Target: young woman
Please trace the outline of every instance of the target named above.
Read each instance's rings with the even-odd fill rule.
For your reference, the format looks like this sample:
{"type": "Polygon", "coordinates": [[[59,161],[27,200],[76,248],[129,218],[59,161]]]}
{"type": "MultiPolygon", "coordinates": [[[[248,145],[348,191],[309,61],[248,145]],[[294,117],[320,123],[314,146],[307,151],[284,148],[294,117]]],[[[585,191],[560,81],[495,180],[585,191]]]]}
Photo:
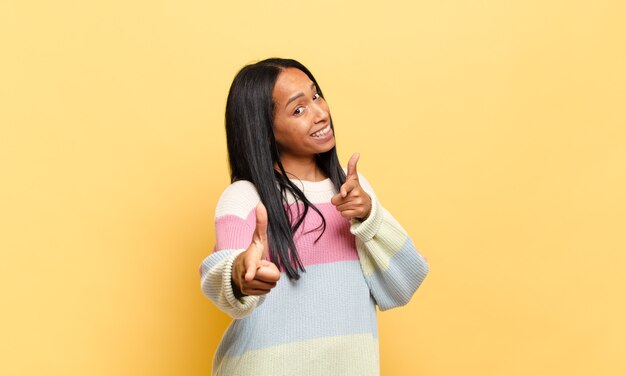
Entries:
{"type": "Polygon", "coordinates": [[[385,310],[406,304],[428,273],[428,265],[398,222],[382,207],[369,183],[357,170],[358,154],[352,156],[345,172],[341,167],[336,153],[334,128],[327,103],[317,82],[308,69],[295,60],[273,58],[246,66],[236,75],[228,96],[226,108],[226,130],[232,183],[220,197],[215,213],[216,241],[214,252],[201,264],[201,288],[205,295],[234,319],[224,335],[213,361],[213,375],[379,375],[379,366],[376,309],[385,310]]]}

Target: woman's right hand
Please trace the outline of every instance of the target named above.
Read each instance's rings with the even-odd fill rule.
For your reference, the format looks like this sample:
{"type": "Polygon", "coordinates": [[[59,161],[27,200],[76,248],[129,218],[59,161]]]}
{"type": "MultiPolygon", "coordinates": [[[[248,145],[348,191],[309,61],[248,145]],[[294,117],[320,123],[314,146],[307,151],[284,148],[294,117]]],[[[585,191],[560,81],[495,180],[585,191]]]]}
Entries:
{"type": "Polygon", "coordinates": [[[245,251],[238,255],[233,264],[232,275],[232,279],[235,295],[239,297],[247,295],[265,295],[275,286],[280,277],[280,272],[275,264],[267,260],[268,251],[267,232],[267,211],[263,204],[259,203],[256,208],[256,226],[250,246],[245,251]]]}

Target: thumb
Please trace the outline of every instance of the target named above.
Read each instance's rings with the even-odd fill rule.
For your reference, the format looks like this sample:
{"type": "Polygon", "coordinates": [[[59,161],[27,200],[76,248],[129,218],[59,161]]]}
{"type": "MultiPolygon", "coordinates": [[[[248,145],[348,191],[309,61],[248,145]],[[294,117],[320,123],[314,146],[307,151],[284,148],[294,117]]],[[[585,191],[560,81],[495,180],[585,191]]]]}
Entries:
{"type": "Polygon", "coordinates": [[[360,153],[354,153],[348,162],[347,171],[347,178],[352,177],[357,179],[358,181],[357,167],[357,163],[360,157],[360,153]]]}
{"type": "Polygon", "coordinates": [[[244,278],[247,282],[251,282],[254,278],[256,274],[257,269],[258,269],[257,265],[257,261],[255,257],[251,257],[247,257],[245,261],[245,273],[244,278]]]}
{"type": "Polygon", "coordinates": [[[256,226],[254,234],[254,241],[256,246],[255,248],[260,251],[260,259],[266,259],[268,255],[267,242],[267,232],[268,220],[267,211],[265,207],[261,202],[256,207],[256,226]]]}

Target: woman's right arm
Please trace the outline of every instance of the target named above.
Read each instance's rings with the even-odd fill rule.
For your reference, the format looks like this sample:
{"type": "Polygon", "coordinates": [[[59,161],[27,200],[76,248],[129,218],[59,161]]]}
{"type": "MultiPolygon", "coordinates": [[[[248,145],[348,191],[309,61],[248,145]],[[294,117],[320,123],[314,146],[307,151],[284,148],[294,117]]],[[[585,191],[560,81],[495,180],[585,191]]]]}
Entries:
{"type": "Polygon", "coordinates": [[[214,250],[202,263],[200,267],[202,292],[220,309],[236,319],[242,318],[251,314],[265,299],[265,295],[242,295],[235,283],[232,275],[234,263],[241,262],[242,258],[238,256],[254,247],[253,237],[255,236],[256,220],[256,213],[255,209],[260,200],[255,188],[249,181],[239,181],[230,185],[224,192],[218,202],[215,216],[216,242],[214,250]]]}

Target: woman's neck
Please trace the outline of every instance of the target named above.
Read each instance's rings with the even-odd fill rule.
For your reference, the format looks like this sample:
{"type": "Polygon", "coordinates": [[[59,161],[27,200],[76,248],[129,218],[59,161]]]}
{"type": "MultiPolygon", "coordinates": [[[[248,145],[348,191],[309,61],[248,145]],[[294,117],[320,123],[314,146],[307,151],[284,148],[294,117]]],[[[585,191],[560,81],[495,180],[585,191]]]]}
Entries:
{"type": "MultiPolygon", "coordinates": [[[[289,179],[296,179],[306,181],[318,182],[326,179],[327,177],[319,167],[316,162],[315,157],[309,158],[298,158],[292,157],[286,158],[281,158],[281,162],[286,172],[289,179]]],[[[274,167],[279,170],[277,166],[274,167]]]]}

